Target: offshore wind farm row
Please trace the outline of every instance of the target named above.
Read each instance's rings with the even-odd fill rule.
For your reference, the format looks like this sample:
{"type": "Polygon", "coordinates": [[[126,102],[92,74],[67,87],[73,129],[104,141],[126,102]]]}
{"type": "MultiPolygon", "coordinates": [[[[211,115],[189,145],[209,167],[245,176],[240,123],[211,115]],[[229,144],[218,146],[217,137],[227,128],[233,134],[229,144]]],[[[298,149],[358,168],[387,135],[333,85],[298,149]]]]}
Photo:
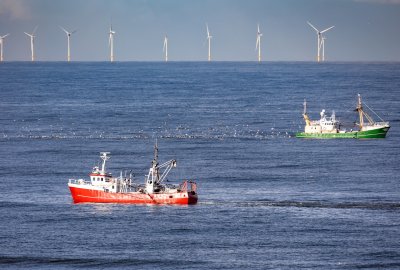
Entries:
{"type": "MultiPolygon", "coordinates": [[[[313,29],[314,29],[317,35],[317,52],[316,61],[321,62],[325,61],[325,42],[326,38],[323,34],[335,27],[332,26],[321,31],[309,22],[306,23],[313,29]]],[[[114,63],[114,36],[116,33],[113,29],[111,24],[108,33],[109,61],[114,63]]],[[[31,57],[30,61],[35,61],[35,44],[36,32],[39,26],[36,26],[31,33],[24,32],[24,34],[28,36],[30,40],[30,47],[31,57]]],[[[70,62],[71,60],[71,36],[78,31],[74,30],[70,32],[65,28],[59,25],[60,30],[66,34],[67,40],[67,61],[70,62]]],[[[261,52],[261,38],[263,35],[260,29],[260,25],[258,23],[257,27],[256,40],[256,44],[255,49],[258,53],[257,54],[257,61],[260,62],[262,61],[261,52]]],[[[212,61],[211,41],[212,37],[208,24],[206,22],[206,39],[208,43],[208,54],[207,61],[212,61]]],[[[4,48],[5,38],[9,36],[9,33],[4,35],[0,36],[0,62],[4,62],[3,46],[4,48]]],[[[164,61],[168,63],[168,36],[165,34],[163,46],[164,61]]]]}

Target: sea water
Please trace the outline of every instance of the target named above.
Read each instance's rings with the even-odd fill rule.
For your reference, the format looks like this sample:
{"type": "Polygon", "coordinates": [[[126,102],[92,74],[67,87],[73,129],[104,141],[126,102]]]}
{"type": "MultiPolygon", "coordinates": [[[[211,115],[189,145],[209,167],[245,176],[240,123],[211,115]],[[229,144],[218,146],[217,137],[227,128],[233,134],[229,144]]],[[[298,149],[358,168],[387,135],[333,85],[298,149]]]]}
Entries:
{"type": "Polygon", "coordinates": [[[400,63],[347,63],[269,62],[262,63],[230,62],[207,62],[47,63],[8,62],[0,65],[0,269],[325,269],[400,269],[400,63]],[[178,165],[167,178],[172,183],[186,179],[198,181],[199,203],[192,206],[90,204],[73,205],[67,184],[69,178],[87,178],[92,167],[98,164],[100,151],[112,152],[108,168],[116,177],[122,171],[133,171],[136,183],[142,183],[153,158],[153,146],[158,141],[160,162],[177,158],[178,165]],[[324,108],[329,116],[332,109],[343,124],[351,128],[357,120],[355,108],[359,92],[364,102],[392,126],[385,139],[365,140],[315,140],[295,139],[295,133],[304,129],[302,115],[305,98],[310,119],[319,119],[319,112],[324,108]]]}

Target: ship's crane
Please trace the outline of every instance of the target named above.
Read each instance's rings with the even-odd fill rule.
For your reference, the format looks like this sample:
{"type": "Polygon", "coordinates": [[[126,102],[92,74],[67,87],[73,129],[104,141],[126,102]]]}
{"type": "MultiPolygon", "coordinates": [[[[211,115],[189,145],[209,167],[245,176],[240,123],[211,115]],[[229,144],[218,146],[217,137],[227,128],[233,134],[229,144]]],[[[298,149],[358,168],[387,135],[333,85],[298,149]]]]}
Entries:
{"type": "Polygon", "coordinates": [[[166,178],[171,169],[177,166],[177,161],[174,159],[168,161],[160,165],[159,166],[158,159],[158,147],[157,140],[154,149],[154,158],[152,162],[152,166],[149,170],[149,172],[147,176],[146,185],[146,192],[149,193],[153,193],[155,189],[155,187],[158,187],[166,178]]]}

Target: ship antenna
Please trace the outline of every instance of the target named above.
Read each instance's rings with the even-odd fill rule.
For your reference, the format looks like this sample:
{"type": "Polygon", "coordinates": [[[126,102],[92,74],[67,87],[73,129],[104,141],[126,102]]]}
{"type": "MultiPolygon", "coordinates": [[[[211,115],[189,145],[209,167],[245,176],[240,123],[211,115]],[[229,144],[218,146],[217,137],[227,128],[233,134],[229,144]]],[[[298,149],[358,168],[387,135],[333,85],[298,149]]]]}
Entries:
{"type": "Polygon", "coordinates": [[[308,113],[306,111],[307,107],[307,103],[305,98],[304,100],[304,104],[303,102],[304,108],[303,114],[305,115],[308,113]]]}

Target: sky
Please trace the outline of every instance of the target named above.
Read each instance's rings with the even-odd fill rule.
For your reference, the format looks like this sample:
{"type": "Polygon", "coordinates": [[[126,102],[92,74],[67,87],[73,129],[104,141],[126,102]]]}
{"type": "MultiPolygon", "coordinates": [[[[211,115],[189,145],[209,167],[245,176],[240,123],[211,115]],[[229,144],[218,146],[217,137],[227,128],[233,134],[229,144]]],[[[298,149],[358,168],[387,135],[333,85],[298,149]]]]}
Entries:
{"type": "Polygon", "coordinates": [[[257,61],[257,53],[255,49],[257,28],[258,23],[263,34],[261,41],[262,61],[315,61],[317,52],[317,34],[306,22],[309,21],[320,30],[335,26],[332,30],[326,31],[325,52],[327,61],[400,61],[400,0],[0,0],[0,35],[10,34],[4,41],[4,61],[30,61],[30,39],[23,32],[31,33],[38,24],[35,43],[36,59],[40,61],[65,61],[67,56],[67,36],[59,29],[59,25],[70,31],[78,30],[71,38],[71,61],[105,61],[109,60],[108,33],[111,22],[115,33],[114,45],[116,61],[163,61],[163,36],[168,35],[168,53],[170,61],[207,61],[208,47],[206,37],[206,23],[208,23],[212,37],[212,59],[218,61],[257,61]]]}

